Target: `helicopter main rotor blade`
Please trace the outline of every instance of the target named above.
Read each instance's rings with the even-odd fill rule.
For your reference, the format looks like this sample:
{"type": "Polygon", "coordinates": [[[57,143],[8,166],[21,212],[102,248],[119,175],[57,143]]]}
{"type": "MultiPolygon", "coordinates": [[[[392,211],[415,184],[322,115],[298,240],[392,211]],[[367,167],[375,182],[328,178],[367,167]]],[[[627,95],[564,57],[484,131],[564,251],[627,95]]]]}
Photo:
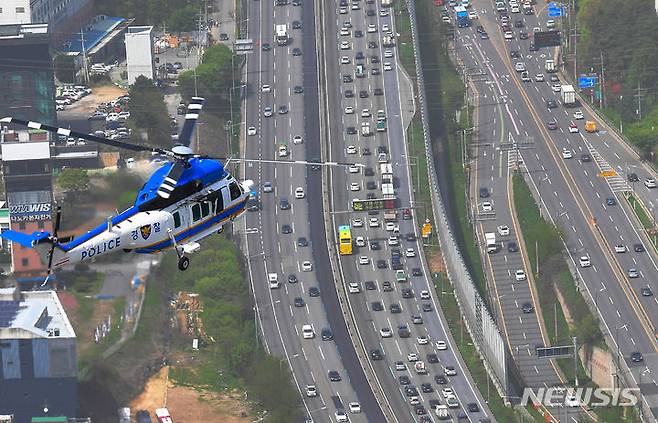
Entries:
{"type": "Polygon", "coordinates": [[[301,165],[310,166],[315,166],[346,167],[355,166],[363,168],[366,167],[364,164],[356,163],[332,162],[319,162],[307,160],[276,160],[260,159],[238,158],[218,158],[206,156],[198,156],[201,158],[205,158],[219,160],[225,160],[227,166],[231,161],[250,162],[273,164],[301,165]]]}
{"type": "Polygon", "coordinates": [[[185,116],[185,120],[178,139],[178,143],[185,146],[190,146],[191,139],[205,100],[203,97],[193,97],[191,101],[187,107],[187,111],[185,116]]]}
{"type": "Polygon", "coordinates": [[[61,135],[81,138],[89,141],[129,150],[136,151],[146,151],[155,152],[169,156],[173,155],[170,151],[154,147],[144,146],[129,143],[105,138],[92,135],[65,128],[57,127],[37,122],[23,120],[12,117],[6,117],[1,119],[0,120],[0,124],[17,124],[32,129],[37,129],[44,130],[61,135]]]}

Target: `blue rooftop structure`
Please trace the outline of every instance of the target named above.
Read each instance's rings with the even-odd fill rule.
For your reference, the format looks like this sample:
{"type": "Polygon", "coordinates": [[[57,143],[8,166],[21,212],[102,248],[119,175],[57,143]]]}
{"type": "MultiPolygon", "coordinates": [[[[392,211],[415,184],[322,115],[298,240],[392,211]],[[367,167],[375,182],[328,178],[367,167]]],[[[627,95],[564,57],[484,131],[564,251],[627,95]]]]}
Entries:
{"type": "Polygon", "coordinates": [[[64,43],[62,47],[62,52],[69,53],[82,53],[83,51],[82,39],[84,39],[84,51],[88,52],[91,49],[95,47],[109,34],[118,26],[126,20],[120,17],[113,17],[101,15],[92,19],[91,23],[84,28],[83,29],[83,33],[78,32],[73,35],[70,40],[64,43]]]}

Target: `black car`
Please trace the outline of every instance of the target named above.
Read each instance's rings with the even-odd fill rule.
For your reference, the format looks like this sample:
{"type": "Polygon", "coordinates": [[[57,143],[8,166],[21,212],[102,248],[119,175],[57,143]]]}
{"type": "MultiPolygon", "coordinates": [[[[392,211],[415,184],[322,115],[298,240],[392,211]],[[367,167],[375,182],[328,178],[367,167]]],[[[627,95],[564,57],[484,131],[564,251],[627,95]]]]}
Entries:
{"type": "Polygon", "coordinates": [[[377,189],[377,185],[376,182],[372,181],[368,181],[366,184],[367,191],[368,190],[373,190],[377,189]]]}
{"type": "Polygon", "coordinates": [[[303,307],[305,306],[305,302],[304,302],[303,298],[299,297],[297,297],[294,299],[294,303],[295,307],[303,307]]]}
{"type": "Polygon", "coordinates": [[[414,294],[411,288],[403,288],[402,291],[402,297],[406,299],[409,299],[414,297],[414,294]]]}
{"type": "Polygon", "coordinates": [[[383,95],[383,89],[381,88],[375,88],[374,90],[374,94],[375,96],[379,96],[383,95]]]}
{"type": "Polygon", "coordinates": [[[591,156],[587,153],[585,153],[581,155],[581,162],[585,163],[587,162],[591,162],[591,156]]]}
{"type": "Polygon", "coordinates": [[[439,361],[438,356],[434,353],[430,353],[426,355],[426,356],[428,363],[432,363],[432,364],[440,362],[439,361]]]}
{"type": "Polygon", "coordinates": [[[286,105],[281,105],[280,107],[279,105],[278,112],[280,114],[287,114],[288,112],[288,106],[286,105]]]}
{"type": "Polygon", "coordinates": [[[411,382],[409,377],[405,375],[402,375],[398,377],[398,378],[400,385],[410,385],[411,382]]]}
{"type": "Polygon", "coordinates": [[[295,21],[297,20],[293,21],[291,25],[292,27],[292,29],[301,29],[302,27],[302,23],[299,21],[295,21]]]}
{"type": "Polygon", "coordinates": [[[477,33],[482,33],[486,32],[483,26],[479,25],[476,28],[477,33]]]}
{"type": "Polygon", "coordinates": [[[369,148],[367,147],[363,147],[361,151],[361,154],[365,156],[370,155],[371,155],[371,152],[369,148]]]}
{"type": "Polygon", "coordinates": [[[365,167],[364,170],[364,176],[374,176],[374,170],[370,167],[365,167]]]}
{"type": "Polygon", "coordinates": [[[291,207],[289,201],[286,199],[281,199],[279,204],[279,208],[282,210],[289,210],[291,207]]]}
{"type": "Polygon", "coordinates": [[[422,311],[425,312],[431,312],[433,308],[431,303],[423,303],[422,306],[422,311]]]}
{"type": "Polygon", "coordinates": [[[374,75],[379,75],[381,74],[381,70],[378,68],[374,68],[371,70],[371,74],[374,75]]]}
{"type": "Polygon", "coordinates": [[[368,15],[366,16],[372,17],[370,16],[375,16],[376,14],[375,10],[371,9],[368,9],[366,13],[368,15]]]}
{"type": "Polygon", "coordinates": [[[329,341],[334,339],[332,332],[329,328],[323,328],[321,332],[321,339],[324,341],[329,341]]]}
{"type": "Polygon", "coordinates": [[[351,90],[345,90],[344,94],[345,98],[353,98],[354,96],[354,92],[351,90]]]}
{"type": "Polygon", "coordinates": [[[293,48],[292,53],[293,56],[301,56],[302,54],[302,52],[300,48],[293,48]]]}
{"type": "Polygon", "coordinates": [[[641,353],[642,352],[636,351],[634,352],[632,352],[630,356],[632,362],[641,362],[643,361],[643,357],[641,353]]]}
{"type": "Polygon", "coordinates": [[[373,49],[379,48],[378,47],[378,43],[374,41],[369,41],[368,44],[368,48],[373,49]]]}
{"type": "Polygon", "coordinates": [[[370,246],[371,250],[380,250],[381,248],[381,247],[378,241],[370,241],[370,246]]]}
{"type": "Polygon", "coordinates": [[[359,38],[363,37],[363,31],[359,30],[355,30],[354,32],[354,36],[357,38],[359,38]]]}
{"type": "Polygon", "coordinates": [[[302,3],[301,0],[292,0],[292,5],[295,6],[301,6],[302,3]]]}
{"type": "Polygon", "coordinates": [[[398,326],[398,334],[400,337],[401,338],[406,338],[410,337],[410,331],[407,325],[405,324],[398,326]]]}
{"type": "Polygon", "coordinates": [[[139,423],[152,423],[152,421],[150,417],[150,413],[146,410],[139,410],[136,414],[136,422],[139,423]]]}
{"type": "Polygon", "coordinates": [[[357,131],[355,127],[351,126],[346,128],[346,133],[349,135],[353,135],[357,134],[357,131]]]}
{"type": "Polygon", "coordinates": [[[479,412],[479,408],[477,404],[475,403],[468,403],[467,406],[467,410],[470,412],[475,413],[479,412]]]}
{"type": "Polygon", "coordinates": [[[418,392],[417,388],[413,385],[409,385],[405,387],[405,393],[407,397],[409,397],[418,396],[418,392]]]}
{"type": "Polygon", "coordinates": [[[374,349],[370,351],[370,356],[373,361],[378,361],[383,359],[383,352],[378,349],[374,349]]]}
{"type": "Polygon", "coordinates": [[[338,371],[332,370],[331,369],[328,373],[328,377],[330,381],[335,382],[340,381],[342,380],[340,375],[338,371]]]}
{"type": "Polygon", "coordinates": [[[641,288],[641,295],[646,297],[653,296],[653,293],[650,287],[648,286],[641,288]]]}
{"type": "Polygon", "coordinates": [[[284,234],[290,234],[294,231],[292,231],[292,227],[289,225],[285,224],[281,226],[281,233],[284,234]]]}
{"type": "Polygon", "coordinates": [[[371,303],[371,307],[372,311],[383,311],[384,309],[384,308],[383,304],[379,301],[375,301],[371,303]]]}
{"type": "Polygon", "coordinates": [[[430,383],[422,383],[421,385],[421,389],[423,393],[430,393],[434,391],[434,390],[430,383]]]}
{"type": "Polygon", "coordinates": [[[519,31],[519,39],[522,40],[527,40],[529,37],[527,32],[523,31],[519,31]]]}
{"type": "Polygon", "coordinates": [[[374,281],[366,281],[365,280],[364,285],[367,291],[368,290],[374,290],[376,289],[376,285],[374,281]]]}
{"type": "Polygon", "coordinates": [[[378,56],[374,55],[376,56],[371,56],[371,63],[374,64],[380,63],[380,59],[379,56],[378,56]]]}
{"type": "Polygon", "coordinates": [[[288,277],[288,283],[289,283],[293,284],[298,282],[298,279],[296,275],[292,274],[291,273],[288,277]]]}
{"type": "Polygon", "coordinates": [[[388,292],[393,291],[393,288],[391,283],[389,282],[391,281],[384,281],[382,284],[382,288],[384,292],[388,292]]]}
{"type": "Polygon", "coordinates": [[[487,33],[485,32],[483,32],[479,34],[480,38],[480,39],[485,40],[489,39],[489,37],[487,33]]]}
{"type": "Polygon", "coordinates": [[[482,188],[479,188],[479,197],[482,198],[488,198],[490,194],[488,188],[484,187],[480,187],[482,188]]]}
{"type": "Polygon", "coordinates": [[[640,243],[632,245],[635,252],[644,252],[645,250],[645,249],[642,244],[638,244],[640,243]]]}
{"type": "Polygon", "coordinates": [[[263,43],[261,46],[262,51],[270,51],[271,49],[271,45],[268,43],[263,43]]]}
{"type": "Polygon", "coordinates": [[[639,179],[636,173],[629,173],[627,177],[628,181],[631,182],[638,182],[639,180],[639,179]]]}
{"type": "Polygon", "coordinates": [[[360,98],[367,98],[368,96],[368,92],[365,90],[360,90],[359,95],[360,98]]]}
{"type": "Polygon", "coordinates": [[[516,242],[512,241],[510,241],[509,243],[508,241],[507,248],[508,252],[512,253],[518,251],[518,246],[516,242]]]}
{"type": "Polygon", "coordinates": [[[377,260],[376,265],[377,268],[380,269],[387,269],[387,262],[384,260],[377,260]]]}
{"type": "Polygon", "coordinates": [[[297,241],[297,246],[300,247],[306,247],[308,246],[308,242],[306,238],[304,237],[299,237],[297,241]]]}
{"type": "Polygon", "coordinates": [[[300,94],[304,91],[302,86],[298,85],[294,87],[293,92],[296,94],[300,94]]]}
{"type": "Polygon", "coordinates": [[[422,276],[422,272],[420,268],[413,268],[412,271],[412,276],[417,277],[422,276]]]}
{"type": "Polygon", "coordinates": [[[549,100],[547,100],[546,103],[547,108],[551,109],[556,108],[557,108],[557,102],[555,100],[551,99],[549,100]]]}
{"type": "Polygon", "coordinates": [[[438,374],[440,375],[435,375],[434,380],[436,381],[434,382],[441,385],[446,384],[447,384],[447,378],[442,374],[438,374]]]}
{"type": "Polygon", "coordinates": [[[375,194],[373,193],[368,193],[367,192],[366,199],[370,200],[371,199],[375,199],[375,194]]]}
{"type": "Polygon", "coordinates": [[[357,60],[361,60],[365,59],[365,54],[364,56],[363,52],[360,51],[356,53],[355,58],[357,60]]]}
{"type": "Polygon", "coordinates": [[[518,19],[520,20],[515,20],[514,25],[515,28],[520,28],[524,27],[524,23],[523,20],[518,19]]]}
{"type": "Polygon", "coordinates": [[[312,297],[319,297],[320,295],[320,290],[316,287],[310,287],[309,290],[309,296],[312,297]]]}
{"type": "Polygon", "coordinates": [[[420,416],[422,415],[426,415],[427,413],[427,411],[424,406],[420,404],[416,404],[414,407],[415,413],[420,416]]]}
{"type": "Polygon", "coordinates": [[[538,51],[538,49],[535,45],[534,43],[530,43],[529,47],[529,51],[538,51]]]}
{"type": "Polygon", "coordinates": [[[349,83],[353,82],[353,78],[351,74],[344,74],[343,73],[342,78],[343,83],[349,83]]]}
{"type": "Polygon", "coordinates": [[[616,205],[616,199],[613,197],[608,197],[606,200],[606,204],[610,206],[612,206],[616,205]]]}
{"type": "Polygon", "coordinates": [[[515,50],[511,51],[510,52],[510,57],[514,59],[519,58],[521,57],[521,53],[519,51],[515,50]]]}
{"type": "Polygon", "coordinates": [[[439,405],[441,405],[441,401],[435,398],[434,399],[430,399],[428,403],[430,408],[430,409],[434,409],[439,405]]]}
{"type": "Polygon", "coordinates": [[[533,305],[531,303],[527,302],[525,303],[523,303],[522,307],[523,313],[529,314],[527,313],[532,313],[533,309],[533,305]]]}
{"type": "Polygon", "coordinates": [[[408,233],[407,235],[406,233],[405,240],[408,242],[414,242],[416,241],[416,237],[414,233],[408,233]]]}
{"type": "Polygon", "coordinates": [[[388,154],[388,147],[384,145],[379,145],[377,148],[377,152],[380,153],[388,154]]]}
{"type": "Polygon", "coordinates": [[[389,309],[392,314],[396,314],[401,313],[401,309],[400,305],[396,303],[391,303],[389,309]]]}

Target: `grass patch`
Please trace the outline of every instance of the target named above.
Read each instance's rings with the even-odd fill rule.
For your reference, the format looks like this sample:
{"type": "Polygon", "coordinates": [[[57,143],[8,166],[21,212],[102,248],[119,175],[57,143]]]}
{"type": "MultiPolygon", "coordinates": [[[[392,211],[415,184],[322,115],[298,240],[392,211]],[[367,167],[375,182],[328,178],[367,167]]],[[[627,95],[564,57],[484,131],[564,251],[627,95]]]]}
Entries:
{"type": "Polygon", "coordinates": [[[651,230],[655,228],[654,222],[651,216],[647,214],[645,209],[637,198],[634,193],[626,192],[624,195],[627,200],[634,211],[635,214],[646,231],[647,230],[651,230]]]}

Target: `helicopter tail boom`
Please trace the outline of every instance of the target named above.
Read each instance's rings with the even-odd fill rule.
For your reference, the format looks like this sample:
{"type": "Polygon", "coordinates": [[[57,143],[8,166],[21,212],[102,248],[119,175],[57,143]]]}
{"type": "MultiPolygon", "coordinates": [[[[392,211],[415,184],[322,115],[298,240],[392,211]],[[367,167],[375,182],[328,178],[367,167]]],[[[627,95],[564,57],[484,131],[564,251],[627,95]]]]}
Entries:
{"type": "Polygon", "coordinates": [[[49,263],[49,256],[51,251],[53,251],[53,258],[52,263],[57,266],[65,263],[59,263],[67,257],[66,253],[58,242],[54,243],[50,233],[45,231],[41,232],[33,232],[32,234],[28,234],[12,230],[11,230],[1,232],[0,237],[7,239],[20,245],[27,248],[34,248],[41,258],[44,263],[49,263]]]}

